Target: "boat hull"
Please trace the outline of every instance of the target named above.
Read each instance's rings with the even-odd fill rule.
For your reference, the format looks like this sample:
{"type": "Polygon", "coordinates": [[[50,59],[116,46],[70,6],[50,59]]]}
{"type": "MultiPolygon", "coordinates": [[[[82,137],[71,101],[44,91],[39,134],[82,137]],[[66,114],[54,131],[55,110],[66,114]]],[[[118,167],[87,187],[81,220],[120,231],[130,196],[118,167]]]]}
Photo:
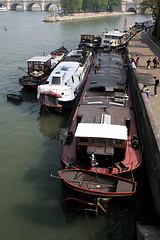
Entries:
{"type": "Polygon", "coordinates": [[[18,103],[23,101],[23,97],[21,95],[17,94],[7,94],[7,100],[10,101],[18,103]]]}
{"type": "Polygon", "coordinates": [[[24,87],[31,87],[36,88],[40,85],[45,84],[48,77],[50,73],[44,77],[36,77],[28,76],[30,75],[24,76],[19,78],[19,85],[23,86],[24,87]]]}

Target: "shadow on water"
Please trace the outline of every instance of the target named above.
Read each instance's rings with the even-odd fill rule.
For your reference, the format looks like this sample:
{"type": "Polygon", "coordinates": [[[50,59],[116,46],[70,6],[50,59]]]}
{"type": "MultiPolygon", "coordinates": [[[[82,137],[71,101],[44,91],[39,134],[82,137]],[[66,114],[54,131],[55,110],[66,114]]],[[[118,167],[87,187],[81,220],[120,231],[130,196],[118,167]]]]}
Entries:
{"type": "MultiPolygon", "coordinates": [[[[60,141],[58,133],[60,129],[65,127],[68,120],[69,113],[67,117],[62,115],[54,115],[54,119],[46,113],[37,117],[40,126],[40,130],[45,137],[49,137],[49,142],[47,139],[44,145],[45,152],[37,164],[33,164],[27,171],[23,179],[23,180],[31,185],[35,190],[36,195],[34,200],[19,204],[14,207],[14,212],[22,218],[35,224],[46,226],[54,226],[54,228],[61,228],[64,223],[61,219],[65,219],[66,224],[73,224],[81,218],[87,223],[87,220],[84,213],[74,213],[65,211],[64,199],[68,197],[75,196],[75,194],[62,184],[59,179],[49,177],[51,174],[57,176],[57,171],[61,168],[60,157],[60,141]],[[54,121],[57,121],[57,132],[55,135],[54,127],[54,121]],[[53,128],[48,129],[48,124],[50,127],[53,125],[53,128]]],[[[108,240],[136,240],[136,222],[142,222],[148,224],[152,224],[154,221],[154,213],[147,180],[144,169],[142,169],[138,182],[138,186],[137,193],[131,197],[115,199],[111,199],[108,204],[107,213],[102,216],[97,217],[88,215],[88,220],[94,230],[94,235],[98,237],[98,229],[96,229],[95,225],[102,221],[104,226],[103,231],[103,239],[108,240]]]]}
{"type": "MultiPolygon", "coordinates": [[[[61,129],[65,128],[67,124],[70,114],[69,110],[65,112],[65,115],[61,114],[57,114],[52,112],[47,111],[43,111],[39,107],[39,116],[35,118],[39,123],[39,130],[46,139],[42,147],[44,149],[43,154],[38,162],[31,165],[23,177],[23,181],[30,184],[35,190],[35,199],[28,200],[22,203],[15,205],[13,210],[15,214],[21,217],[26,220],[42,225],[47,226],[61,227],[60,220],[57,221],[57,218],[63,217],[63,186],[59,179],[54,178],[54,179],[49,176],[52,174],[57,176],[57,172],[61,167],[60,156],[60,146],[61,148],[60,137],[61,129]]],[[[28,105],[32,105],[37,102],[35,95],[35,91],[31,92],[23,89],[22,93],[28,103],[28,105]]]]}

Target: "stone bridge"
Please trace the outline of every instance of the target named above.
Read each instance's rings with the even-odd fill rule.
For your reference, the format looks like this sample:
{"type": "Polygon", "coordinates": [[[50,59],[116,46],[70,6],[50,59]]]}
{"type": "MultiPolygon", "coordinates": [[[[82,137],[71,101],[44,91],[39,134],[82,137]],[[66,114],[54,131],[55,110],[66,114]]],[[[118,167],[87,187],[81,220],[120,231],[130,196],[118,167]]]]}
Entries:
{"type": "Polygon", "coordinates": [[[61,4],[60,5],[60,0],[0,0],[0,6],[6,6],[8,10],[16,10],[18,6],[19,7],[23,7],[21,8],[25,11],[31,11],[34,4],[38,5],[40,7],[41,11],[48,11],[50,6],[52,5],[56,5],[58,9],[60,8],[61,4]]]}
{"type": "MultiPolygon", "coordinates": [[[[19,7],[23,7],[21,8],[25,11],[31,11],[34,4],[38,5],[40,7],[41,11],[48,11],[50,6],[52,5],[56,5],[59,10],[61,6],[60,0],[0,0],[0,6],[7,6],[7,9],[10,10],[16,10],[18,6],[19,7]]],[[[142,0],[122,0],[122,5],[117,9],[118,11],[127,12],[132,12],[139,13],[139,2],[142,0]]]]}
{"type": "Polygon", "coordinates": [[[132,12],[139,13],[141,12],[139,6],[140,8],[139,3],[143,0],[122,0],[122,4],[121,9],[122,12],[132,12]]]}

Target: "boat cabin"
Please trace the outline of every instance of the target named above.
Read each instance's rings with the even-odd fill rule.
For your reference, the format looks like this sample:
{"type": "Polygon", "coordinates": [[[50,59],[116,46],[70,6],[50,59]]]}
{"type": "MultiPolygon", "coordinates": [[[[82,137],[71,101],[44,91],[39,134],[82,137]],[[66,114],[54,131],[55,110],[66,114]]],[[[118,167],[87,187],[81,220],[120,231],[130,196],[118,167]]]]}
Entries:
{"type": "Polygon", "coordinates": [[[119,159],[119,161],[123,159],[125,154],[126,148],[126,144],[128,133],[127,126],[109,124],[85,123],[79,123],[78,125],[75,133],[76,141],[77,162],[90,167],[93,167],[97,165],[100,167],[106,166],[107,164],[111,165],[119,159]]]}
{"type": "Polygon", "coordinates": [[[77,78],[76,72],[79,66],[79,63],[77,62],[61,62],[52,72],[47,80],[47,82],[51,85],[61,85],[65,86],[66,85],[71,85],[69,84],[74,83],[76,76],[77,78]]]}
{"type": "Polygon", "coordinates": [[[123,45],[127,43],[129,39],[129,34],[126,32],[121,32],[117,30],[113,30],[102,34],[102,41],[101,43],[103,46],[116,47],[123,45]]]}
{"type": "Polygon", "coordinates": [[[82,34],[81,36],[81,40],[79,46],[82,47],[99,47],[101,43],[101,38],[100,36],[96,36],[87,34],[82,34]]]}
{"type": "Polygon", "coordinates": [[[35,56],[27,60],[28,73],[30,73],[28,74],[35,72],[33,71],[41,72],[39,71],[45,72],[49,69],[51,68],[51,55],[46,55],[48,56],[35,56]]]}

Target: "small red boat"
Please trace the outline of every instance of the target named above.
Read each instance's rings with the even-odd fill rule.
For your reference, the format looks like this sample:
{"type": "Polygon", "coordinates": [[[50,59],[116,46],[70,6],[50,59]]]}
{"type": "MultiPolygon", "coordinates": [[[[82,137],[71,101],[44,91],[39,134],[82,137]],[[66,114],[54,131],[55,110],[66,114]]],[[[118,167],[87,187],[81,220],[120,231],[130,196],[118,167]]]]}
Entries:
{"type": "Polygon", "coordinates": [[[73,190],[84,195],[90,196],[96,198],[107,198],[122,197],[129,196],[135,193],[136,191],[136,182],[135,182],[131,180],[119,177],[114,175],[108,174],[104,174],[78,169],[66,169],[64,170],[58,171],[58,173],[61,179],[64,183],[66,185],[73,190]]]}

